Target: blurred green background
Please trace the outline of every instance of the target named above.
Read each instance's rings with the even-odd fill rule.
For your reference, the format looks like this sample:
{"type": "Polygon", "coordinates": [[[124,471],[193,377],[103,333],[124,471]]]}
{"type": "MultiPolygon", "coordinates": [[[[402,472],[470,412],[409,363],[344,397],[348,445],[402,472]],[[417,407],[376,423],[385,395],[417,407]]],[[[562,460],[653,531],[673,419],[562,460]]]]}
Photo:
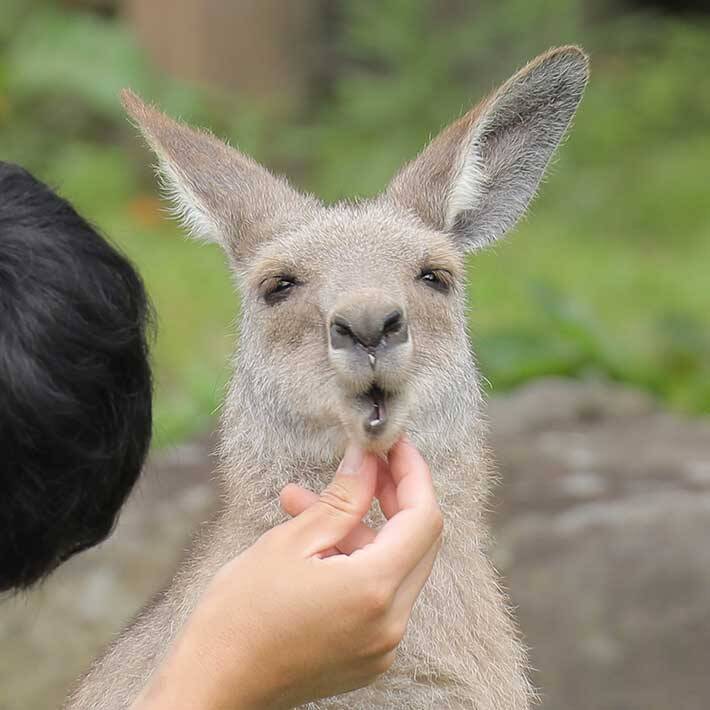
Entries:
{"type": "Polygon", "coordinates": [[[118,90],[128,85],[175,116],[212,129],[275,170],[287,173],[296,185],[330,200],[378,192],[403,161],[415,154],[431,135],[533,56],[553,45],[579,43],[592,55],[592,79],[573,130],[528,217],[503,244],[470,259],[471,332],[490,390],[499,391],[540,375],[559,374],[624,381],[651,391],[674,409],[710,413],[710,16],[702,12],[669,13],[658,3],[567,0],[500,0],[493,2],[375,0],[287,3],[92,0],[59,2],[0,0],[0,159],[18,162],[58,189],[137,263],[156,306],[159,325],[154,357],[157,386],[156,442],[163,446],[210,427],[228,374],[238,305],[219,249],[188,242],[168,219],[155,189],[149,158],[121,111],[118,90]],[[259,18],[255,38],[240,12],[259,18]]]}

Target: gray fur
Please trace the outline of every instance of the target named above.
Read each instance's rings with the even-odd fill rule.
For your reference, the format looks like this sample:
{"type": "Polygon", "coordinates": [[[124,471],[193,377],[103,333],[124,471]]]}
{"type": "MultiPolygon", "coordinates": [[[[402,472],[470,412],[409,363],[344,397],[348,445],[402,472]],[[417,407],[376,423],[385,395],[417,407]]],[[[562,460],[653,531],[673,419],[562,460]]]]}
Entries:
{"type": "Polygon", "coordinates": [[[311,709],[336,708],[363,710],[374,708],[526,710],[534,696],[526,675],[526,658],[486,551],[488,533],[483,515],[491,478],[482,395],[466,329],[463,251],[495,239],[513,225],[530,200],[554,149],[565,133],[586,81],[587,59],[576,47],[549,51],[517,74],[496,93],[449,128],[396,177],[385,194],[373,201],[324,207],[313,198],[300,196],[282,180],[208,135],[176,123],[128,94],[125,106],[158,155],[162,172],[183,213],[202,235],[219,241],[229,253],[242,301],[241,337],[221,422],[220,470],[224,503],[221,514],[204,529],[171,584],[141,613],[82,680],[66,707],[75,710],[126,709],[160,661],[216,569],[283,518],[276,499],[281,486],[294,481],[318,491],[331,479],[349,437],[377,450],[386,450],[403,430],[408,432],[431,466],[445,522],[444,546],[418,602],[393,668],[369,688],[309,705],[311,709]],[[327,336],[330,315],[341,308],[360,309],[387,302],[406,312],[411,345],[397,348],[374,374],[333,359],[327,336]],[[353,404],[353,394],[368,385],[372,376],[395,391],[388,426],[375,441],[363,434],[362,414],[353,404]],[[261,288],[285,271],[298,277],[299,285],[282,304],[266,306],[261,288]],[[446,268],[455,282],[450,293],[436,293],[418,278],[422,268],[446,268]]]}

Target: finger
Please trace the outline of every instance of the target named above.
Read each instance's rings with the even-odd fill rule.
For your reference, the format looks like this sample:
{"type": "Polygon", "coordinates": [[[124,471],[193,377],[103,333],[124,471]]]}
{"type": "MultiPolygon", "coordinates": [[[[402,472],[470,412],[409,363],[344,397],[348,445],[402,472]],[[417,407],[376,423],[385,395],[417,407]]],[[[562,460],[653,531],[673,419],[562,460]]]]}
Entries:
{"type": "Polygon", "coordinates": [[[318,500],[318,494],[297,484],[289,483],[281,491],[279,497],[280,505],[285,512],[293,518],[298,515],[311,505],[318,500]]]}
{"type": "Polygon", "coordinates": [[[377,535],[377,531],[369,527],[363,523],[360,524],[335,545],[333,549],[340,554],[350,555],[359,550],[374,542],[377,535]]]}
{"type": "Polygon", "coordinates": [[[397,591],[393,604],[393,608],[394,612],[409,616],[414,605],[420,593],[427,581],[433,568],[436,558],[441,547],[441,541],[439,538],[405,579],[402,583],[397,591]]]}
{"type": "Polygon", "coordinates": [[[428,465],[414,445],[408,439],[404,438],[396,442],[390,451],[388,457],[388,466],[390,475],[396,489],[398,503],[401,508],[412,507],[422,504],[436,504],[436,497],[430,471],[428,465]]]}
{"type": "Polygon", "coordinates": [[[378,459],[378,480],[375,494],[379,502],[380,508],[385,518],[389,519],[399,511],[395,487],[389,471],[389,465],[387,461],[382,459],[378,459]]]}
{"type": "Polygon", "coordinates": [[[365,452],[355,444],[350,444],[335,476],[329,485],[322,491],[317,500],[296,517],[284,524],[291,538],[302,550],[305,555],[310,556],[337,545],[358,526],[369,509],[374,495],[376,481],[377,465],[375,455],[365,452]]]}
{"type": "Polygon", "coordinates": [[[336,547],[331,547],[319,553],[315,556],[322,559],[330,557],[342,555],[341,551],[336,547]]]}
{"type": "Polygon", "coordinates": [[[408,576],[439,538],[442,531],[443,521],[436,499],[429,468],[415,447],[409,442],[400,440],[392,449],[389,456],[389,466],[400,509],[381,529],[374,543],[358,553],[360,559],[392,574],[400,583],[408,576]]]}
{"type": "Polygon", "coordinates": [[[343,554],[349,555],[353,553],[357,550],[361,549],[370,544],[376,539],[377,531],[369,527],[363,523],[359,523],[356,527],[334,546],[343,554]]]}
{"type": "MultiPolygon", "coordinates": [[[[333,547],[320,553],[320,557],[327,557],[336,554],[349,554],[373,542],[377,532],[360,521],[355,528],[333,547]]],[[[295,484],[289,484],[281,491],[280,502],[285,512],[294,517],[300,515],[305,510],[319,500],[318,494],[295,484]]]]}

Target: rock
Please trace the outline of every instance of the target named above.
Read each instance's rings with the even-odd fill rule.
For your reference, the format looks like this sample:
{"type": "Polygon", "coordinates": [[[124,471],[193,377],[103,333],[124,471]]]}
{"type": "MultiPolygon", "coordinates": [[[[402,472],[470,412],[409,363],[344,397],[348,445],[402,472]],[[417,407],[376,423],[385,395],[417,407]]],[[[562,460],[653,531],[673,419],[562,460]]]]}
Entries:
{"type": "Polygon", "coordinates": [[[536,674],[545,710],[666,710],[670,707],[704,710],[710,697],[710,441],[710,421],[694,421],[656,411],[648,398],[616,387],[556,381],[538,383],[492,403],[493,443],[502,477],[494,517],[496,536],[495,558],[508,584],[536,674]]]}
{"type": "MultiPolygon", "coordinates": [[[[706,710],[710,690],[710,422],[659,412],[648,396],[613,385],[545,379],[490,402],[491,427],[501,475],[492,515],[497,541],[493,554],[510,590],[527,644],[545,710],[614,710],[706,710]]],[[[196,525],[208,517],[216,501],[209,454],[212,442],[205,440],[154,457],[110,542],[67,563],[38,590],[0,603],[0,710],[56,709],[70,685],[99,650],[170,576],[196,525]]]]}

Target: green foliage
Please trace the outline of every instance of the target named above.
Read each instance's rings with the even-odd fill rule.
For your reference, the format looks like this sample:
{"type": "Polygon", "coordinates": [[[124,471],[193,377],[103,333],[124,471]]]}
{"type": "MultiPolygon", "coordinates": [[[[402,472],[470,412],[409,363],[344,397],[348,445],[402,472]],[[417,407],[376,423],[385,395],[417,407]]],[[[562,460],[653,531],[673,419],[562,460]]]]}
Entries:
{"type": "Polygon", "coordinates": [[[552,45],[580,42],[592,56],[592,80],[572,133],[527,220],[503,243],[470,259],[471,329],[483,370],[494,389],[507,388],[539,375],[603,376],[644,387],[680,409],[710,412],[710,292],[706,270],[710,260],[710,202],[707,185],[710,145],[710,26],[700,21],[677,21],[648,14],[613,15],[611,3],[593,14],[582,0],[499,0],[495,3],[461,3],[447,14],[439,3],[404,0],[365,0],[340,4],[336,78],[325,101],[290,114],[163,78],[147,63],[126,25],[36,0],[0,0],[0,158],[18,161],[59,188],[134,259],[144,275],[159,315],[159,335],[154,354],[157,377],[157,441],[174,441],[208,424],[228,375],[228,354],[233,345],[236,305],[222,257],[216,248],[199,246],[180,239],[177,227],[165,220],[155,194],[148,157],[124,118],[116,94],[129,85],[174,114],[212,129],[270,165],[297,176],[299,185],[330,199],[375,193],[436,131],[528,59],[552,45]]]}
{"type": "Polygon", "coordinates": [[[306,141],[317,158],[308,181],[324,198],[337,199],[355,194],[368,196],[381,188],[403,160],[419,151],[424,143],[438,130],[461,113],[509,72],[552,45],[571,42],[580,36],[579,2],[504,0],[494,3],[467,3],[458,13],[444,14],[435,2],[411,2],[407,0],[366,1],[340,4],[344,29],[340,52],[348,69],[339,77],[334,88],[334,99],[314,115],[312,122],[291,134],[297,150],[306,141]],[[554,8],[556,23],[545,22],[554,8]],[[527,26],[536,28],[535,32],[520,32],[527,26]]]}

